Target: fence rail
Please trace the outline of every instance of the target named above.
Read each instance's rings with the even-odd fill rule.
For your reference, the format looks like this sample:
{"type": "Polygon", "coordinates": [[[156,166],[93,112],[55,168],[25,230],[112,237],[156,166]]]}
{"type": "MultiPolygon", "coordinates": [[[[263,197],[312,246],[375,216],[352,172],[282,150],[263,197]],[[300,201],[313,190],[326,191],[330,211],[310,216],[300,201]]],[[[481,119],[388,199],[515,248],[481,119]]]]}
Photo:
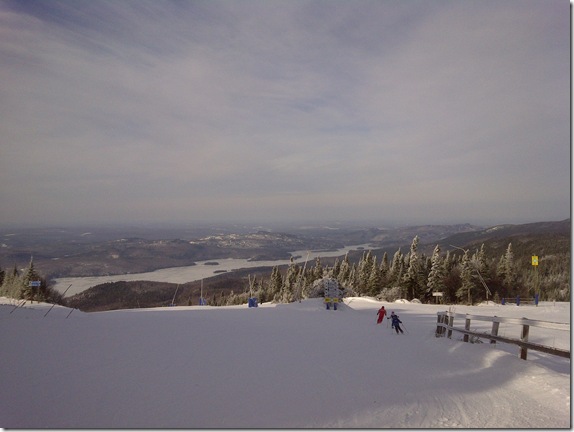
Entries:
{"type": "Polygon", "coordinates": [[[570,359],[571,358],[569,350],[562,349],[534,343],[528,341],[530,329],[530,327],[534,327],[565,331],[570,331],[570,324],[535,320],[524,318],[516,318],[494,317],[464,314],[458,314],[448,311],[437,313],[437,323],[436,336],[451,338],[453,330],[464,334],[464,341],[469,343],[469,336],[481,337],[490,339],[491,345],[498,341],[516,345],[520,347],[520,358],[526,360],[527,358],[527,350],[530,349],[570,359]],[[516,324],[522,326],[520,335],[520,339],[509,338],[498,335],[499,327],[500,323],[516,324]],[[479,332],[470,330],[471,320],[492,322],[492,327],[490,333],[479,332]],[[464,328],[454,326],[454,318],[464,318],[465,322],[464,328]]]}

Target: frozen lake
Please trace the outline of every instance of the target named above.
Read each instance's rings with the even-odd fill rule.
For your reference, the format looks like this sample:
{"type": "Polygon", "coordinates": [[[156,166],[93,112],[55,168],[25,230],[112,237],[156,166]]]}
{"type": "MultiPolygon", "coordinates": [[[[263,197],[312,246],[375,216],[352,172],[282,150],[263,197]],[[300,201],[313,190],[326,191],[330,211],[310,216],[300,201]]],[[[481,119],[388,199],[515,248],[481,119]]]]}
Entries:
{"type": "MultiPolygon", "coordinates": [[[[110,282],[125,281],[147,281],[166,282],[183,284],[211,277],[223,273],[246,268],[265,267],[271,267],[279,265],[289,264],[290,260],[252,261],[244,259],[227,258],[229,259],[211,259],[203,261],[196,261],[197,265],[159,269],[151,272],[104,276],[82,277],[68,277],[55,279],[54,289],[62,293],[71,285],[66,293],[66,297],[79,293],[94,286],[110,282]]],[[[348,251],[371,248],[369,244],[347,246],[333,251],[295,251],[291,253],[297,263],[304,263],[308,254],[309,265],[313,265],[313,261],[317,257],[333,257],[345,255],[348,251]]]]}

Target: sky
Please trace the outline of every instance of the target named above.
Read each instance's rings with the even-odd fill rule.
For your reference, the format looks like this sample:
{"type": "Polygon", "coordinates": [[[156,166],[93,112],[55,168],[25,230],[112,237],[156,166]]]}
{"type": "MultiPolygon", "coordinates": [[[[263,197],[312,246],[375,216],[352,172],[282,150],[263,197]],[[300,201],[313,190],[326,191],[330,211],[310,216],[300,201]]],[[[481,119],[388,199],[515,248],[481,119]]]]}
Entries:
{"type": "MultiPolygon", "coordinates": [[[[379,302],[367,297],[346,297],[337,310],[326,310],[320,297],[287,304],[265,303],[256,308],[242,306],[184,306],[85,313],[77,310],[41,303],[17,308],[14,300],[0,297],[0,344],[12,348],[3,352],[0,367],[0,424],[8,429],[242,429],[382,429],[393,430],[444,429],[461,431],[485,429],[567,429],[572,427],[570,359],[528,349],[526,360],[520,359],[518,346],[480,338],[481,343],[464,343],[461,333],[454,331],[451,337],[436,338],[437,314],[454,306],[428,304],[379,302]],[[404,334],[394,334],[388,320],[376,325],[377,310],[382,306],[398,314],[404,334]]],[[[530,325],[529,342],[569,351],[570,347],[570,303],[541,302],[538,307],[493,304],[473,306],[456,305],[453,327],[461,329],[469,317],[473,332],[491,334],[492,322],[476,319],[495,316],[507,318],[499,325],[498,336],[516,340],[521,336],[520,318],[564,324],[566,331],[530,325]]]]}
{"type": "Polygon", "coordinates": [[[570,3],[564,0],[450,1],[289,0],[129,1],[78,0],[22,1],[1,0],[0,11],[0,223],[42,225],[100,223],[227,221],[234,222],[378,220],[389,223],[470,223],[488,225],[567,219],[571,210],[570,3]]]}

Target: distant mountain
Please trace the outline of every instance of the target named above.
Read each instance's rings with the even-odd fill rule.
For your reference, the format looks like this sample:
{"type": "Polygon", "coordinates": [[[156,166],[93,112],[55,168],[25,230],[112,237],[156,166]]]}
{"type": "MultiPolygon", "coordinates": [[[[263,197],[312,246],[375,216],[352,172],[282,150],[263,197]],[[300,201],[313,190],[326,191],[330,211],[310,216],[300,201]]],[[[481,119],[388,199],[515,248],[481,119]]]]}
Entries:
{"type": "MultiPolygon", "coordinates": [[[[293,250],[331,250],[353,245],[362,245],[376,251],[380,258],[385,251],[391,255],[400,248],[406,253],[414,237],[418,235],[420,251],[429,254],[438,243],[443,251],[453,249],[451,245],[466,248],[488,241],[496,248],[508,245],[507,238],[530,238],[534,248],[538,247],[536,239],[560,237],[559,246],[570,239],[571,228],[570,219],[558,222],[543,222],[518,225],[500,225],[487,228],[466,224],[440,225],[426,225],[386,228],[350,225],[333,228],[294,229],[281,232],[271,232],[260,228],[233,227],[176,231],[113,229],[72,230],[56,229],[12,231],[0,232],[0,268],[25,268],[33,257],[36,270],[48,278],[72,276],[91,276],[145,272],[163,268],[194,265],[196,261],[227,258],[246,258],[254,261],[288,259],[293,250]],[[501,245],[494,244],[496,239],[501,239],[501,245]],[[177,238],[163,236],[180,234],[177,238]]],[[[362,250],[350,254],[349,258],[356,261],[362,254],[362,250]]]]}
{"type": "MultiPolygon", "coordinates": [[[[328,238],[307,237],[304,243],[326,246],[340,242],[346,244],[368,244],[380,261],[385,251],[391,257],[400,246],[405,254],[415,236],[420,236],[419,251],[430,256],[437,243],[441,248],[443,254],[449,250],[459,252],[454,246],[470,250],[472,254],[484,244],[488,256],[495,261],[506,252],[508,244],[512,242],[515,261],[525,268],[530,267],[530,255],[540,255],[543,263],[565,269],[569,269],[571,235],[570,219],[557,222],[545,222],[516,225],[500,225],[487,228],[479,228],[468,224],[456,225],[429,225],[390,229],[368,228],[349,231],[331,231],[328,238]]],[[[179,285],[173,283],[144,281],[122,282],[99,285],[68,298],[68,305],[87,311],[126,308],[168,306],[175,298],[175,304],[198,304],[201,286],[200,280],[179,285]]],[[[275,252],[284,252],[290,248],[302,246],[300,236],[257,232],[249,234],[231,234],[211,236],[201,239],[200,246],[211,253],[216,250],[225,251],[232,254],[243,248],[251,253],[258,251],[275,252]]],[[[230,272],[205,279],[203,289],[214,299],[229,291],[242,292],[247,285],[247,276],[256,276],[259,280],[269,278],[271,267],[259,267],[230,272]]],[[[131,252],[141,254],[150,244],[133,240],[126,245],[131,252]]],[[[350,261],[356,262],[361,258],[363,250],[349,252],[350,261]]],[[[332,266],[336,257],[321,259],[323,265],[332,266]]],[[[195,242],[179,242],[187,244],[195,242]]]]}
{"type": "Polygon", "coordinates": [[[469,224],[455,224],[453,225],[423,225],[387,228],[378,228],[374,227],[347,229],[341,229],[334,231],[325,231],[314,233],[318,236],[323,236],[331,240],[337,241],[347,245],[370,244],[372,249],[382,249],[389,250],[411,244],[414,237],[418,236],[421,243],[432,243],[456,234],[474,232],[483,228],[469,224]]]}
{"type": "Polygon", "coordinates": [[[486,242],[494,243],[497,240],[504,240],[502,243],[508,244],[513,239],[522,239],[540,237],[552,238],[557,236],[570,238],[571,234],[571,219],[564,219],[566,220],[554,222],[543,222],[514,225],[510,224],[493,226],[488,228],[473,231],[457,233],[449,236],[435,243],[445,250],[453,249],[452,245],[464,248],[465,249],[486,242]]]}

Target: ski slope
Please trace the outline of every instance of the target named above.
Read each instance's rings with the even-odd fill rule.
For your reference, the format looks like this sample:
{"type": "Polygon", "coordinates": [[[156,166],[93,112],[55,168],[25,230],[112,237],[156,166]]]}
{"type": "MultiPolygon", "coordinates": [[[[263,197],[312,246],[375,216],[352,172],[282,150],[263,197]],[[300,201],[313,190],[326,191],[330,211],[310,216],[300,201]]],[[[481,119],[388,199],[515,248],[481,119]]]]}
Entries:
{"type": "MultiPolygon", "coordinates": [[[[0,364],[0,427],[8,428],[416,428],[571,428],[570,397],[570,360],[530,351],[526,362],[518,357],[518,347],[500,343],[464,343],[456,332],[451,339],[435,337],[436,312],[449,306],[378,302],[367,298],[348,298],[338,311],[325,310],[320,298],[286,305],[263,304],[259,308],[198,306],[85,313],[56,306],[45,318],[50,305],[36,304],[15,310],[7,298],[0,307],[2,360],[0,364]],[[407,332],[403,335],[393,334],[387,320],[376,326],[376,312],[382,304],[399,315],[407,332]]],[[[456,306],[456,312],[570,322],[570,303],[543,303],[538,306],[456,306]]],[[[556,346],[570,349],[570,333],[557,331],[544,337],[556,346]]],[[[517,338],[516,330],[501,324],[499,334],[517,338]]],[[[537,328],[531,328],[530,337],[536,339],[537,328]]]]}

